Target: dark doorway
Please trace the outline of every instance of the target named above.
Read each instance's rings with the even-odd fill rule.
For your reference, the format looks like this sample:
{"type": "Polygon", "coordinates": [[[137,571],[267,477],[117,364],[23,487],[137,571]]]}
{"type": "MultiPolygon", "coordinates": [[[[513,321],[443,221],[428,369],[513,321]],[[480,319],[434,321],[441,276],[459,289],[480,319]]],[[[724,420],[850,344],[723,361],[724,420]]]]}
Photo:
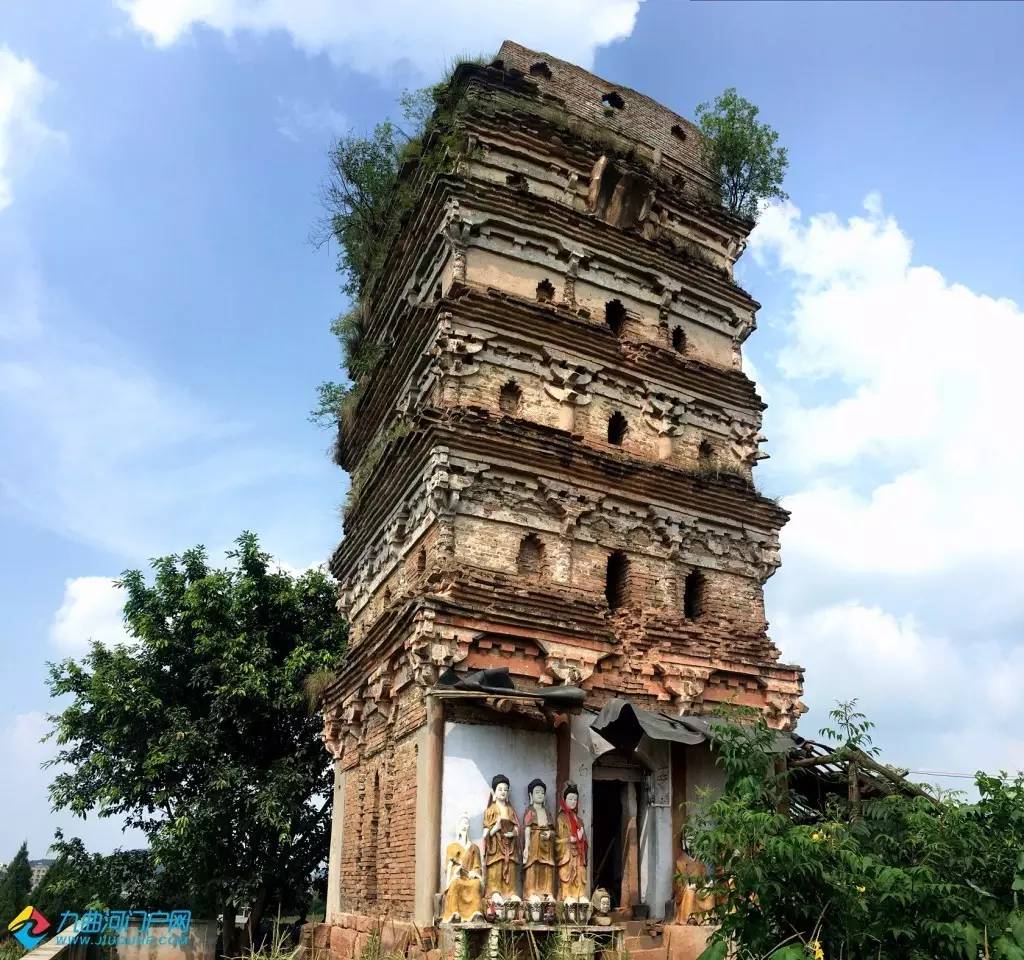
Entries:
{"type": "Polygon", "coordinates": [[[622,800],[624,783],[616,780],[593,780],[593,874],[592,891],[602,886],[610,894],[613,907],[617,908],[620,903],[623,869],[622,830],[623,815],[622,800]]]}

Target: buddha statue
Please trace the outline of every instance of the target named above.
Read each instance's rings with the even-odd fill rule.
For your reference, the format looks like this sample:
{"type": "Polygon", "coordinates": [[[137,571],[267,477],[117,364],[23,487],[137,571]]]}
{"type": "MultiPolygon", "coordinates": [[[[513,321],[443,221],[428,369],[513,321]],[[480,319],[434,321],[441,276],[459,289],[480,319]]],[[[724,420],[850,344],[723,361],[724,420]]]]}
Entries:
{"type": "Polygon", "coordinates": [[[484,915],[483,900],[483,870],[479,846],[469,840],[470,816],[463,812],[458,821],[455,840],[447,846],[445,857],[445,871],[446,881],[441,920],[444,923],[457,923],[482,919],[484,915]]]}
{"type": "Polygon", "coordinates": [[[495,898],[500,903],[510,899],[518,900],[518,854],[520,830],[518,818],[509,800],[510,784],[508,777],[499,773],[492,780],[490,798],[483,818],[484,838],[485,897],[489,901],[495,898]]]}
{"type": "Polygon", "coordinates": [[[565,904],[567,917],[573,922],[585,922],[589,914],[587,892],[588,842],[579,811],[579,790],[571,781],[563,787],[559,811],[556,818],[556,845],[558,872],[559,894],[565,904]]]}
{"type": "Polygon", "coordinates": [[[611,897],[607,890],[603,888],[599,888],[594,891],[592,898],[593,912],[592,924],[599,926],[610,926],[612,922],[611,917],[612,904],[611,897]]]}
{"type": "Polygon", "coordinates": [[[715,908],[715,898],[706,893],[707,871],[706,866],[683,849],[676,861],[676,871],[674,887],[675,913],[673,920],[674,924],[699,924],[708,921],[710,913],[715,908]]]}
{"type": "Polygon", "coordinates": [[[524,872],[523,895],[525,900],[535,902],[554,901],[556,885],[555,852],[555,828],[546,806],[546,785],[540,779],[534,779],[528,786],[529,804],[524,813],[524,850],[523,854],[524,872]]]}

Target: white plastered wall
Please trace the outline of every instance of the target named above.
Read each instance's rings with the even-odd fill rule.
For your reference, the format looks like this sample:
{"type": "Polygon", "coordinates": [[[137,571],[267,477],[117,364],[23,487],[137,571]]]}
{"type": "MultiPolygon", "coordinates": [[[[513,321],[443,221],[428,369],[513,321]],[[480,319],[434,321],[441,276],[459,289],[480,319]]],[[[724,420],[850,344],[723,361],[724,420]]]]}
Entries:
{"type": "MultiPolygon", "coordinates": [[[[445,727],[441,814],[441,854],[454,838],[459,818],[464,811],[470,815],[470,839],[479,844],[483,830],[483,815],[487,803],[492,777],[500,772],[510,779],[512,805],[521,819],[528,802],[526,788],[531,779],[540,778],[548,786],[548,811],[554,817],[556,810],[556,738],[553,732],[524,731],[508,727],[448,722],[445,727]]],[[[438,863],[439,876],[444,867],[438,863]]]]}

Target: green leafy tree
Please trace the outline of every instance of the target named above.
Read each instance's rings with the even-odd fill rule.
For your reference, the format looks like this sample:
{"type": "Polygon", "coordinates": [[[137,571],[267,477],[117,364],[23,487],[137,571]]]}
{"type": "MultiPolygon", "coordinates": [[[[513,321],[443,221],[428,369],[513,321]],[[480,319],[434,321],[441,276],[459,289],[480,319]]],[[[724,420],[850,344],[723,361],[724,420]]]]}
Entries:
{"type": "Polygon", "coordinates": [[[310,878],[326,855],[332,789],[319,719],[308,710],[306,680],[337,665],[347,630],[335,611],[335,591],[329,578],[317,570],[294,576],[275,568],[252,533],[240,535],[228,568],[212,569],[202,547],[154,560],[152,583],[139,570],[126,571],[119,584],[126,592],[124,618],[133,643],[111,649],[94,642],[83,662],[68,660],[50,666],[51,695],[71,700],[51,721],[59,750],[52,763],[60,769],[49,791],[56,809],[118,817],[146,834],[154,862],[174,877],[191,879],[188,894],[224,914],[224,953],[233,955],[236,908],[250,906],[249,937],[269,904],[308,889],[310,878]]]}
{"type": "MultiPolygon", "coordinates": [[[[717,867],[711,890],[719,901],[714,916],[720,927],[702,960],[731,956],[783,960],[811,957],[873,958],[1022,960],[1024,953],[1024,915],[1016,903],[1024,884],[1024,778],[976,776],[980,799],[971,805],[950,797],[937,801],[921,795],[893,794],[859,802],[835,801],[809,822],[796,822],[785,810],[785,779],[775,771],[770,750],[774,736],[761,717],[749,725],[726,724],[715,734],[715,748],[727,777],[723,795],[692,812],[686,841],[696,857],[717,867]]],[[[833,711],[834,756],[864,758],[871,748],[870,723],[848,703],[833,711]]]]}
{"type": "Polygon", "coordinates": [[[31,873],[27,844],[23,843],[12,860],[8,865],[0,882],[0,933],[7,935],[7,924],[29,904],[32,886],[31,873]]]}
{"type": "Polygon", "coordinates": [[[762,200],[787,199],[782,186],[788,164],[787,149],[778,145],[778,133],[768,124],[758,122],[759,108],[738,94],[735,88],[728,88],[712,103],[700,103],[696,110],[698,124],[704,136],[704,160],[719,179],[723,205],[732,213],[750,220],[756,219],[762,200]]]}
{"type": "Polygon", "coordinates": [[[152,851],[146,849],[116,850],[109,854],[89,853],[79,838],[65,839],[59,830],[51,849],[55,859],[33,894],[33,905],[54,922],[66,911],[81,912],[87,910],[166,910],[172,903],[176,908],[199,910],[203,905],[189,898],[190,878],[176,876],[155,860],[152,851]]]}

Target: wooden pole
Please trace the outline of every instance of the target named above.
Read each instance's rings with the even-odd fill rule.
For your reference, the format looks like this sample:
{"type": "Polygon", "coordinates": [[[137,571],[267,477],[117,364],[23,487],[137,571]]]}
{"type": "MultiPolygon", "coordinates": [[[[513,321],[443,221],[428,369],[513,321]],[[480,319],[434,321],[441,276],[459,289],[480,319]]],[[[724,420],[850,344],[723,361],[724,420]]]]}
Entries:
{"type": "Polygon", "coordinates": [[[861,814],[860,769],[856,760],[851,759],[848,765],[848,793],[849,815],[850,822],[854,823],[860,819],[861,814]]]}

